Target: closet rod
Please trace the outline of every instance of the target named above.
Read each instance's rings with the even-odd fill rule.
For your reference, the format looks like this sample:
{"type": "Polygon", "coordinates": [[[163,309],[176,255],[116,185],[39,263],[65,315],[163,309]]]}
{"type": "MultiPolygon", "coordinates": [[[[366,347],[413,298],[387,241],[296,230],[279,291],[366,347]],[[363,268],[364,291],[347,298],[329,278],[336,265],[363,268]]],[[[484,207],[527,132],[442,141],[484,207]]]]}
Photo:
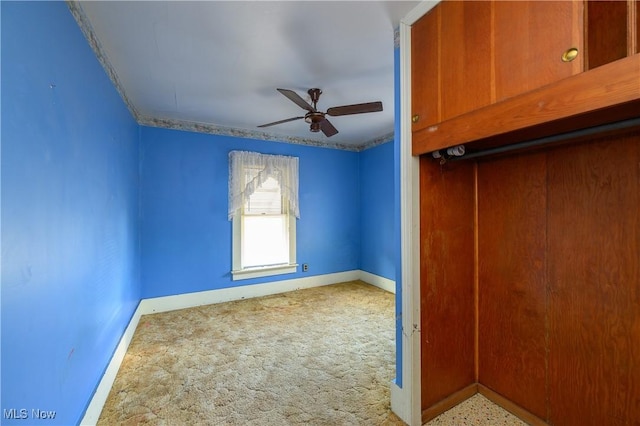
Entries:
{"type": "Polygon", "coordinates": [[[513,151],[514,150],[528,148],[550,143],[586,136],[590,136],[600,133],[611,131],[628,129],[636,126],[640,126],[640,117],[612,123],[596,126],[583,129],[550,136],[498,147],[470,153],[457,157],[450,157],[447,161],[457,161],[513,151]]]}

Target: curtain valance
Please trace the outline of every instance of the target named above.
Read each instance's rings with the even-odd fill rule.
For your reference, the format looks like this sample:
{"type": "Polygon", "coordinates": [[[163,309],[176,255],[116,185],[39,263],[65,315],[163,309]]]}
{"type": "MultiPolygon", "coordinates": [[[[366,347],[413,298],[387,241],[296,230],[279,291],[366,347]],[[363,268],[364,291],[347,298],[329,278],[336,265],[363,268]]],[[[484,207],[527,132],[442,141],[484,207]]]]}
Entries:
{"type": "Polygon", "coordinates": [[[249,198],[267,179],[272,178],[279,183],[282,194],[288,202],[289,211],[298,218],[300,218],[298,192],[298,157],[271,155],[245,151],[230,151],[229,156],[229,190],[228,219],[232,220],[233,216],[238,209],[242,208],[249,198]]]}

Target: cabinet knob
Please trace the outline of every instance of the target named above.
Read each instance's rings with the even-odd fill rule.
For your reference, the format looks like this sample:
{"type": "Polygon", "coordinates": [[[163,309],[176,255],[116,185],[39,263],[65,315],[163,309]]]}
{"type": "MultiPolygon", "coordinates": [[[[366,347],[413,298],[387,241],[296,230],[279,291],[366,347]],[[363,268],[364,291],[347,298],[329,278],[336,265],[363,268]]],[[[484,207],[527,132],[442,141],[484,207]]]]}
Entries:
{"type": "Polygon", "coordinates": [[[574,47],[567,49],[564,53],[563,53],[561,58],[563,62],[570,62],[574,60],[578,55],[578,49],[574,47]]]}
{"type": "Polygon", "coordinates": [[[417,123],[419,120],[419,115],[413,115],[412,117],[412,121],[413,123],[417,123]]]}

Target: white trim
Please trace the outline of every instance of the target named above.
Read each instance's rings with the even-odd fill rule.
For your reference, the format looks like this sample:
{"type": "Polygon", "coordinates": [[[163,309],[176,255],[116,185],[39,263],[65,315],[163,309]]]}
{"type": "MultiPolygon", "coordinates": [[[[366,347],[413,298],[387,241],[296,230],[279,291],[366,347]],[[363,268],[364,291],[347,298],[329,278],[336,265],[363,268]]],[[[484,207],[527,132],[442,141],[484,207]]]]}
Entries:
{"type": "Polygon", "coordinates": [[[343,272],[260,284],[162,297],[141,300],[128,325],[91,400],[80,425],[94,426],[97,422],[133,336],[142,315],[162,312],[230,301],[275,294],[302,289],[322,286],[357,280],[361,280],[367,283],[388,291],[389,286],[395,291],[395,282],[374,274],[359,270],[354,270],[343,272]]]}
{"type": "Polygon", "coordinates": [[[231,301],[282,293],[307,288],[315,287],[360,279],[360,274],[358,270],[301,278],[249,285],[213,290],[146,299],[140,302],[141,314],[149,314],[231,301]]]}
{"type": "Polygon", "coordinates": [[[370,273],[366,271],[360,270],[360,280],[377,287],[390,293],[395,294],[396,292],[395,285],[395,281],[381,276],[370,273]]]}
{"type": "Polygon", "coordinates": [[[439,3],[442,0],[427,0],[421,2],[413,9],[401,20],[401,24],[403,23],[409,26],[413,25],[417,21],[425,14],[439,3]]]}
{"type": "Polygon", "coordinates": [[[409,425],[414,426],[410,423],[412,414],[411,413],[411,398],[410,392],[405,389],[398,386],[394,379],[390,384],[390,402],[392,411],[406,423],[409,425]]]}
{"type": "Polygon", "coordinates": [[[401,254],[402,289],[402,389],[395,383],[391,383],[391,409],[404,421],[411,426],[421,425],[421,369],[420,346],[420,264],[419,251],[420,247],[419,172],[419,159],[412,156],[411,101],[411,26],[440,1],[424,1],[414,8],[400,23],[400,125],[400,164],[401,254]]]}
{"type": "Polygon", "coordinates": [[[293,273],[297,272],[298,264],[283,264],[285,265],[265,266],[261,267],[247,268],[235,271],[231,271],[233,281],[270,276],[293,273]]]}
{"type": "Polygon", "coordinates": [[[285,214],[288,231],[289,247],[289,256],[287,264],[243,268],[243,249],[242,244],[244,240],[244,218],[243,209],[239,208],[233,213],[232,222],[232,268],[231,273],[233,281],[256,278],[260,278],[297,272],[297,240],[296,236],[297,220],[294,214],[287,209],[285,214]]]}
{"type": "Polygon", "coordinates": [[[96,425],[103,408],[117,375],[118,371],[127,351],[141,316],[139,304],[134,313],[118,344],[89,404],[80,423],[82,425],[96,425]]]}

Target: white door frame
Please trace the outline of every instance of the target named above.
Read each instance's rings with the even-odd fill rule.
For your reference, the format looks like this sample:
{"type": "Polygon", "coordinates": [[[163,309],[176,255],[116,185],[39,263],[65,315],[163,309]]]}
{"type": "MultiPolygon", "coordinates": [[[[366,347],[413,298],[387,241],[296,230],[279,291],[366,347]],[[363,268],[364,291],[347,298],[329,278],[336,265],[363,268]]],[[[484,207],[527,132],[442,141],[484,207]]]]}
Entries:
{"type": "Polygon", "coordinates": [[[420,3],[400,22],[400,132],[400,209],[402,300],[402,372],[402,388],[392,383],[391,388],[391,400],[392,410],[407,423],[411,426],[422,425],[421,394],[420,322],[420,257],[419,158],[412,156],[411,102],[411,26],[437,4],[440,0],[428,0],[420,3]]]}

